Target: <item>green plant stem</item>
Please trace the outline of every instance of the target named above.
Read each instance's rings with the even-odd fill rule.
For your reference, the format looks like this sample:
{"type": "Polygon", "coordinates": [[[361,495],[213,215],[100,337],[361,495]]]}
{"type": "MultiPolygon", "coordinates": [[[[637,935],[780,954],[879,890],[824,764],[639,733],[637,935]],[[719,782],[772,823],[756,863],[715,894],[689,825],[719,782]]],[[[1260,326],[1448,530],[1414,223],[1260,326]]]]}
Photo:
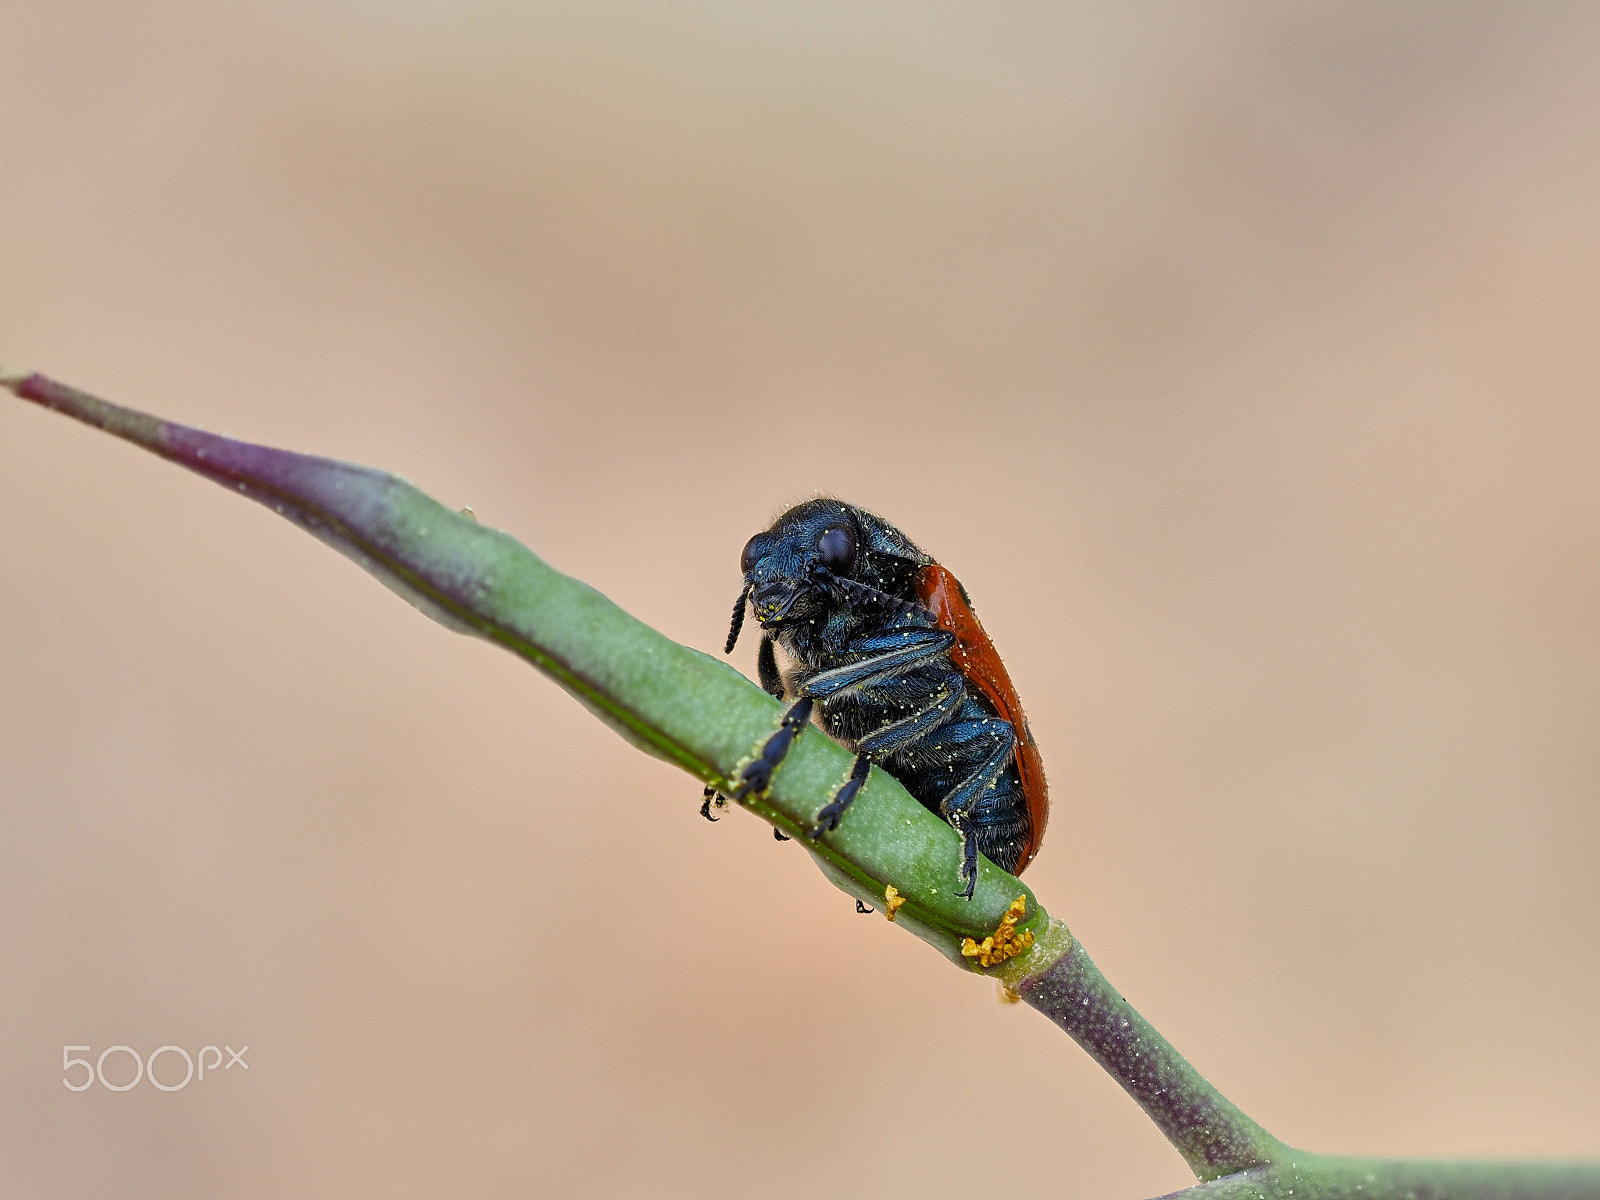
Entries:
{"type": "MultiPolygon", "coordinates": [[[[725,663],[663,637],[586,585],[551,569],[513,538],[442,506],[404,481],[380,471],[227,439],[117,406],[32,372],[0,368],[0,384],[21,397],[126,439],[273,509],[353,560],[444,626],[491,640],[540,668],[630,743],[724,789],[778,721],[781,706],[725,663]]],[[[1277,1141],[1219,1093],[1112,988],[1060,921],[1053,921],[1021,882],[982,859],[973,900],[955,897],[959,842],[949,826],[910,797],[894,778],[874,769],[840,829],[813,840],[813,818],[847,774],[853,756],[816,729],[805,730],[766,794],[745,806],[804,845],[830,880],[867,903],[880,904],[890,883],[906,899],[896,922],[970,970],[960,946],[993,930],[1014,898],[1024,897],[1027,910],[1018,930],[1036,935],[1031,949],[989,972],[1076,1039],[1134,1097],[1204,1181],[1180,1195],[1203,1200],[1600,1200],[1600,1164],[1436,1163],[1333,1158],[1298,1152],[1277,1141]]]]}

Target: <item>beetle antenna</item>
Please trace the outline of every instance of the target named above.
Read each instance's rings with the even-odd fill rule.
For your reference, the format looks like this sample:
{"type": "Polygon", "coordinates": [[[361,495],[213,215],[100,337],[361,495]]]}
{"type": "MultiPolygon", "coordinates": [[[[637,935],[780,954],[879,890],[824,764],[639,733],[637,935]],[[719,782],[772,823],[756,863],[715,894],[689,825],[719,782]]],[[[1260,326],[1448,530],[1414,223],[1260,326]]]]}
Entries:
{"type": "Polygon", "coordinates": [[[751,585],[746,584],[742,590],[732,614],[730,629],[726,643],[724,653],[729,654],[733,650],[741,631],[745,613],[746,604],[751,593],[751,585]]]}

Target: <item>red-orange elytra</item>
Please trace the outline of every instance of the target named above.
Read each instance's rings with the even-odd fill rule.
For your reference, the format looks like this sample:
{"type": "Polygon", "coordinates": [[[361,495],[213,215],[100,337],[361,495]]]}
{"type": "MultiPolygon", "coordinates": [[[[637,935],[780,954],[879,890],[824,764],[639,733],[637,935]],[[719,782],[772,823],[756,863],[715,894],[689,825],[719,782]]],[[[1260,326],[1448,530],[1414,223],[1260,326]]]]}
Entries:
{"type": "Polygon", "coordinates": [[[951,662],[1015,730],[1014,758],[1021,781],[1030,824],[1029,834],[1014,872],[1019,875],[1033,858],[1039,846],[1048,818],[1048,797],[1042,759],[1013,684],[998,653],[968,601],[964,588],[952,573],[935,561],[919,569],[915,582],[919,602],[934,614],[937,624],[957,639],[950,651],[951,662]]]}

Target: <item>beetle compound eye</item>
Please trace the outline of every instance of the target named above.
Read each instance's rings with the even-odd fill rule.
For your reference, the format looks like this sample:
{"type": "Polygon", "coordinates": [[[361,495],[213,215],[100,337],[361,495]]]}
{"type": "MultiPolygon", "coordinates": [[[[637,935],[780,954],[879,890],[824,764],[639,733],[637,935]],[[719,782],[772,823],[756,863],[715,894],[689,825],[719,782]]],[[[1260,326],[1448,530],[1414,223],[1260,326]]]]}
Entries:
{"type": "Polygon", "coordinates": [[[818,550],[822,564],[832,571],[839,572],[848,569],[853,562],[855,551],[855,536],[853,530],[846,526],[833,526],[823,531],[818,538],[818,550]]]}
{"type": "Polygon", "coordinates": [[[755,534],[746,544],[742,552],[740,562],[741,571],[745,574],[749,574],[753,570],[765,551],[767,538],[762,534],[755,534]]]}

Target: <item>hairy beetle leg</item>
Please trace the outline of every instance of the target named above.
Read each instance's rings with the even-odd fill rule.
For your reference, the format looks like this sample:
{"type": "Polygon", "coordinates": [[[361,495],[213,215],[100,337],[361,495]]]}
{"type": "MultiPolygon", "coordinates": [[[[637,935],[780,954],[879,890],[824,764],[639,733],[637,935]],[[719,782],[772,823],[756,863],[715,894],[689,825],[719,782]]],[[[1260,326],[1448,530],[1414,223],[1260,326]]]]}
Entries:
{"type": "Polygon", "coordinates": [[[940,812],[962,839],[962,855],[958,870],[958,882],[963,886],[956,894],[970,901],[974,893],[979,853],[977,824],[974,818],[974,809],[979,798],[990,787],[1010,760],[1013,752],[1012,727],[1006,722],[991,718],[982,723],[990,728],[990,734],[996,744],[989,757],[983,765],[947,795],[940,804],[940,812]]]}
{"type": "Polygon", "coordinates": [[[764,793],[770,786],[772,775],[787,755],[795,739],[810,720],[814,701],[804,696],[785,712],[778,730],[768,738],[756,759],[748,764],[741,773],[740,779],[731,794],[731,800],[742,800],[746,797],[764,793]]]}
{"type": "Polygon", "coordinates": [[[850,775],[831,801],[819,811],[816,818],[817,827],[809,833],[813,840],[819,839],[824,832],[836,830],[845,811],[854,800],[868,776],[871,766],[871,759],[865,753],[858,753],[850,775]]]}

